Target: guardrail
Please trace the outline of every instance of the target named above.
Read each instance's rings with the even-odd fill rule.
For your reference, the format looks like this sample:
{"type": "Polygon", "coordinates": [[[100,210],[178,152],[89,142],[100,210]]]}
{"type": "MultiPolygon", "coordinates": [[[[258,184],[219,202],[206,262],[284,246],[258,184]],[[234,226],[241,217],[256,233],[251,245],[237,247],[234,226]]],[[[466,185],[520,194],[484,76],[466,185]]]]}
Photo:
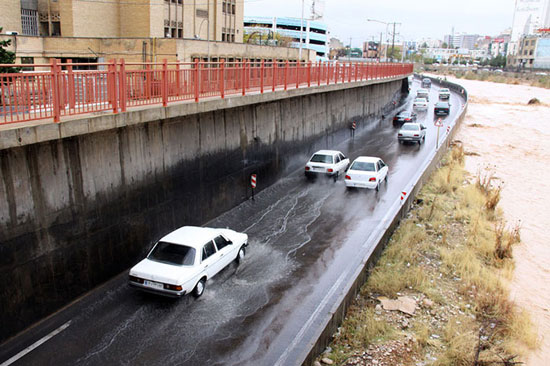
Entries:
{"type": "Polygon", "coordinates": [[[45,71],[0,74],[0,125],[44,119],[51,119],[58,123],[62,117],[103,111],[124,112],[131,107],[161,104],[166,107],[169,103],[190,100],[197,102],[202,99],[215,97],[223,98],[227,95],[258,93],[296,88],[382,79],[411,74],[413,70],[413,64],[388,63],[278,62],[253,62],[249,61],[235,62],[218,62],[170,63],[165,60],[161,63],[127,63],[123,60],[99,63],[61,63],[54,59],[51,64],[0,65],[0,67],[32,67],[45,69],[45,71]],[[76,69],[83,67],[91,69],[82,71],[76,69]]]}

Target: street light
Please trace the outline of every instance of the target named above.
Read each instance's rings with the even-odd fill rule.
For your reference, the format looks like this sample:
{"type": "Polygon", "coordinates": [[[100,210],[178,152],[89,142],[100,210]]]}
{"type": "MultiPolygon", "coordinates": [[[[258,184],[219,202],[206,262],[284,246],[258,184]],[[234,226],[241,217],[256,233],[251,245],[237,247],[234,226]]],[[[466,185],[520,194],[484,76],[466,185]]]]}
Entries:
{"type": "Polygon", "coordinates": [[[205,21],[207,21],[207,61],[210,62],[210,53],[209,49],[210,35],[209,18],[209,15],[208,13],[208,18],[203,19],[200,24],[199,29],[198,35],[195,35],[195,38],[200,39],[201,29],[202,31],[202,26],[205,21]]]}
{"type": "Polygon", "coordinates": [[[302,56],[303,31],[304,15],[304,0],[302,0],[302,10],[301,19],[300,36],[299,55],[299,62],[301,62],[302,56]]]}

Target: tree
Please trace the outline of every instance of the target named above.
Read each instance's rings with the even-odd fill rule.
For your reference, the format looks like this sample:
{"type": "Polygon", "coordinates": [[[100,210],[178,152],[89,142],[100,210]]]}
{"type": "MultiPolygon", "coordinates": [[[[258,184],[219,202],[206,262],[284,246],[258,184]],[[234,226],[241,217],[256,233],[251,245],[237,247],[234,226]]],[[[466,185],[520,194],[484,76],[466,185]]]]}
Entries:
{"type": "MultiPolygon", "coordinates": [[[[14,64],[16,56],[15,53],[7,50],[6,47],[10,46],[12,40],[0,40],[0,64],[14,64]]],[[[12,67],[0,67],[0,73],[14,73],[19,71],[18,68],[12,67]]],[[[2,33],[3,28],[0,26],[0,33],[2,33]]]]}
{"type": "Polygon", "coordinates": [[[493,58],[489,61],[489,65],[493,67],[503,68],[506,64],[506,57],[502,55],[499,54],[499,55],[493,58]]]}
{"type": "Polygon", "coordinates": [[[445,49],[449,48],[448,47],[448,44],[445,42],[443,42],[441,47],[445,49]]]}

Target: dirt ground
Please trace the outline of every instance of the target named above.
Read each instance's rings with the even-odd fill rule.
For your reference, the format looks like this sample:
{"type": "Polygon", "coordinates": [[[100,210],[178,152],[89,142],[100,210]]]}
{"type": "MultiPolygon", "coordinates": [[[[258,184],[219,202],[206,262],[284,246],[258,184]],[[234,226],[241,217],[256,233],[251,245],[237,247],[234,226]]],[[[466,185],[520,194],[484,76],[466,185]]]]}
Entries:
{"type": "Polygon", "coordinates": [[[516,266],[510,287],[512,300],[528,311],[537,328],[540,339],[540,349],[527,360],[526,366],[547,366],[550,358],[550,172],[550,90],[520,85],[507,85],[481,81],[459,80],[447,78],[462,85],[469,91],[470,99],[468,114],[456,138],[462,141],[467,154],[465,167],[474,177],[479,172],[490,171],[496,178],[494,184],[503,184],[502,196],[499,206],[510,226],[520,222],[521,226],[521,244],[514,249],[514,255],[516,266]],[[538,98],[541,103],[537,105],[526,105],[531,98],[538,98]]]}

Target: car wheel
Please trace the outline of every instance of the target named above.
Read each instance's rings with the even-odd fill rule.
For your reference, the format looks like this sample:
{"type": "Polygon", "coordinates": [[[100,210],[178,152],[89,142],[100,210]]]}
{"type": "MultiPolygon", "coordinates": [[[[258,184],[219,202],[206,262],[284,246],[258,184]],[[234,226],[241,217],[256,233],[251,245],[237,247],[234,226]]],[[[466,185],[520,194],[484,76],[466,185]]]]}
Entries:
{"type": "Polygon", "coordinates": [[[239,250],[238,254],[235,260],[236,260],[237,264],[239,264],[243,262],[246,254],[246,250],[244,246],[242,246],[239,250]]]}
{"type": "Polygon", "coordinates": [[[388,179],[388,175],[387,173],[384,179],[384,180],[387,184],[388,179]]]}
{"type": "Polygon", "coordinates": [[[377,192],[378,192],[380,188],[380,184],[378,182],[375,189],[377,192]]]}
{"type": "Polygon", "coordinates": [[[194,289],[192,291],[192,295],[197,298],[201,296],[204,292],[205,288],[206,278],[202,277],[196,285],[194,289]]]}
{"type": "Polygon", "coordinates": [[[337,182],[339,178],[339,172],[336,172],[333,176],[334,182],[337,182]]]}
{"type": "Polygon", "coordinates": [[[422,139],[419,139],[418,142],[419,145],[423,144],[422,143],[422,139]]]}

